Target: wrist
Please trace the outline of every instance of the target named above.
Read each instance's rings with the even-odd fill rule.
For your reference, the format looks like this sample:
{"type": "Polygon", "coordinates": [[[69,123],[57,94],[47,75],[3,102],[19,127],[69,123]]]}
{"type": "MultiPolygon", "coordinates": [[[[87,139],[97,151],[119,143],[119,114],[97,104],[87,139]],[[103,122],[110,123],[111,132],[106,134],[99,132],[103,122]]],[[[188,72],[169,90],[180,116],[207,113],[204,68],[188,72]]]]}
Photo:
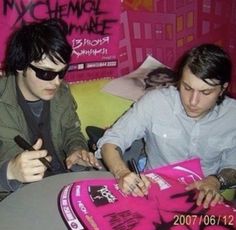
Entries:
{"type": "Polygon", "coordinates": [[[13,166],[14,168],[12,160],[10,160],[7,166],[7,173],[6,171],[7,180],[14,180],[15,179],[14,175],[12,171],[13,171],[13,166]]]}
{"type": "Polygon", "coordinates": [[[217,180],[219,184],[219,190],[223,190],[227,189],[228,186],[227,185],[226,179],[221,175],[219,174],[212,174],[208,176],[211,176],[217,179],[217,180]]]}
{"type": "Polygon", "coordinates": [[[81,147],[74,147],[69,150],[67,155],[69,156],[73,154],[73,153],[78,151],[79,152],[80,152],[81,154],[82,150],[85,150],[81,147]]]}
{"type": "Polygon", "coordinates": [[[119,180],[119,179],[124,177],[130,173],[131,171],[127,168],[121,168],[123,169],[119,169],[112,171],[112,172],[115,178],[119,180]]]}

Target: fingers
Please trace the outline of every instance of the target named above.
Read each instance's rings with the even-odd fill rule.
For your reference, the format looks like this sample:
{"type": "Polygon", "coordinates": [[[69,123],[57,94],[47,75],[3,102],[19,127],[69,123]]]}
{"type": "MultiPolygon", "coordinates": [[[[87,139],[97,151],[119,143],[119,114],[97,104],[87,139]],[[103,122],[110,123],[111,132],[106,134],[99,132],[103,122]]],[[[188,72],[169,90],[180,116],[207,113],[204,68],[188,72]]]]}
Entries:
{"type": "Polygon", "coordinates": [[[129,193],[136,197],[136,196],[140,196],[143,197],[145,195],[142,190],[141,187],[139,187],[140,182],[139,184],[137,180],[136,183],[137,184],[130,184],[129,186],[130,190],[129,188],[129,193]]]}
{"type": "Polygon", "coordinates": [[[199,186],[197,182],[194,182],[186,186],[186,190],[189,191],[195,189],[199,189],[199,186]]]}
{"type": "Polygon", "coordinates": [[[39,159],[40,158],[46,157],[47,155],[47,151],[45,150],[36,150],[34,151],[26,151],[22,153],[20,157],[19,157],[22,162],[27,162],[31,161],[29,162],[33,165],[31,166],[36,166],[43,165],[39,159]]]}
{"type": "Polygon", "coordinates": [[[186,190],[194,190],[194,189],[199,191],[197,195],[197,198],[196,203],[198,206],[203,205],[204,208],[208,208],[210,206],[214,206],[218,203],[221,203],[223,200],[223,198],[219,192],[219,186],[218,181],[213,177],[209,176],[199,181],[196,181],[186,187],[186,190]]]}
{"type": "Polygon", "coordinates": [[[46,169],[45,166],[41,164],[41,165],[34,167],[29,167],[25,168],[25,169],[22,173],[22,178],[23,182],[33,182],[38,181],[43,179],[44,173],[46,169]]]}
{"type": "Polygon", "coordinates": [[[23,169],[32,168],[36,167],[39,168],[41,167],[45,170],[43,170],[44,172],[47,168],[44,165],[39,159],[39,158],[43,158],[45,157],[50,161],[51,161],[51,157],[50,156],[46,157],[47,155],[47,151],[45,150],[36,150],[34,151],[24,151],[23,153],[19,154],[16,160],[17,160],[17,164],[23,169]]]}
{"type": "Polygon", "coordinates": [[[41,149],[43,143],[41,138],[39,138],[33,146],[34,149],[37,150],[41,149]]]}
{"type": "Polygon", "coordinates": [[[223,200],[223,196],[222,198],[221,194],[214,190],[207,190],[209,191],[204,190],[200,190],[198,195],[197,200],[196,202],[198,206],[203,205],[204,208],[208,208],[210,206],[214,207],[217,203],[221,203],[223,200]]]}
{"type": "Polygon", "coordinates": [[[46,160],[50,162],[52,161],[52,156],[48,156],[44,158],[48,159],[46,160]]]}
{"type": "Polygon", "coordinates": [[[86,162],[91,166],[99,169],[101,168],[101,166],[98,162],[98,161],[94,155],[93,153],[89,152],[88,152],[85,150],[83,150],[82,153],[83,154],[82,159],[86,162]]]}
{"type": "Polygon", "coordinates": [[[139,183],[139,187],[143,190],[142,191],[146,196],[148,193],[148,187],[149,189],[151,182],[150,184],[150,180],[145,176],[141,174],[141,181],[143,182],[143,186],[142,184],[140,185],[139,183]]]}
{"type": "Polygon", "coordinates": [[[142,174],[140,179],[136,174],[131,172],[132,173],[130,173],[124,177],[122,179],[120,183],[120,187],[124,193],[129,195],[138,196],[142,197],[148,194],[148,188],[150,184],[150,181],[143,175],[142,174]]]}
{"type": "Polygon", "coordinates": [[[216,204],[221,203],[222,203],[224,199],[222,195],[220,193],[216,192],[214,199],[211,201],[210,206],[214,207],[216,204]]]}
{"type": "Polygon", "coordinates": [[[28,158],[27,154],[34,152],[38,152],[37,151],[33,151],[27,152],[27,151],[20,154],[9,162],[7,170],[7,178],[10,179],[14,179],[24,183],[32,182],[37,181],[42,179],[46,170],[46,167],[37,159],[39,158],[31,158],[33,157],[28,158]]]}
{"type": "Polygon", "coordinates": [[[42,180],[44,176],[44,171],[43,173],[35,174],[27,176],[23,179],[25,180],[21,182],[28,182],[26,183],[34,182],[42,180]]]}
{"type": "Polygon", "coordinates": [[[100,169],[102,168],[98,161],[94,155],[94,154],[85,150],[76,150],[76,151],[72,153],[68,158],[67,156],[66,162],[67,168],[70,169],[74,164],[78,164],[80,165],[94,167],[100,169]]]}
{"type": "MultiPolygon", "coordinates": [[[[40,165],[44,165],[45,166],[45,170],[47,169],[47,165],[46,165],[39,159],[46,158],[47,154],[47,151],[45,150],[40,150],[42,147],[43,142],[42,139],[39,138],[33,146],[34,151],[26,151],[26,153],[22,153],[23,155],[22,159],[25,159],[26,161],[30,160],[32,164],[32,166],[34,166],[36,167],[40,165]]],[[[52,160],[51,157],[48,157],[47,160],[50,161],[52,160]]]]}

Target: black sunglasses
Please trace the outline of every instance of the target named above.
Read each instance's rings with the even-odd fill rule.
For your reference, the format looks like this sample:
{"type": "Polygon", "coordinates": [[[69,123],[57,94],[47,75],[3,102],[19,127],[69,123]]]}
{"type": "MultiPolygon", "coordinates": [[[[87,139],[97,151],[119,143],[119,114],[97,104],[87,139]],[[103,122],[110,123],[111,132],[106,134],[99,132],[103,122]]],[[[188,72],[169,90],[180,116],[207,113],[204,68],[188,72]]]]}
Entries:
{"type": "Polygon", "coordinates": [[[53,71],[45,70],[41,69],[30,64],[29,63],[29,67],[33,70],[35,71],[36,77],[42,80],[49,81],[50,81],[56,78],[57,75],[60,78],[58,79],[63,79],[67,71],[69,66],[67,66],[62,70],[57,72],[53,71]]]}

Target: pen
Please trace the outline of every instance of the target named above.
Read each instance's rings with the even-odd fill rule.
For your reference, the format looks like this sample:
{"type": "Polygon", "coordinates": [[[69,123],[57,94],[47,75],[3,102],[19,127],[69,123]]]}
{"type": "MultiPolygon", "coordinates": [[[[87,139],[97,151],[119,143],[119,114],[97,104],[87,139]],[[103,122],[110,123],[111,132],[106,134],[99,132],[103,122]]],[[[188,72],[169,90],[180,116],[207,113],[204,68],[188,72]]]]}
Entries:
{"type": "MultiPolygon", "coordinates": [[[[141,180],[142,180],[140,172],[137,166],[136,161],[132,158],[130,162],[133,173],[134,172],[138,175],[141,180]]],[[[146,195],[144,195],[147,200],[148,198],[148,196],[146,195]]],[[[138,184],[137,186],[139,187],[138,184]]]]}
{"type": "MultiPolygon", "coordinates": [[[[24,138],[19,135],[18,135],[14,137],[14,140],[18,146],[22,148],[24,150],[35,151],[35,150],[24,138]]],[[[43,158],[39,158],[39,159],[47,168],[51,170],[52,168],[50,163],[46,158],[42,157],[43,158]]]]}

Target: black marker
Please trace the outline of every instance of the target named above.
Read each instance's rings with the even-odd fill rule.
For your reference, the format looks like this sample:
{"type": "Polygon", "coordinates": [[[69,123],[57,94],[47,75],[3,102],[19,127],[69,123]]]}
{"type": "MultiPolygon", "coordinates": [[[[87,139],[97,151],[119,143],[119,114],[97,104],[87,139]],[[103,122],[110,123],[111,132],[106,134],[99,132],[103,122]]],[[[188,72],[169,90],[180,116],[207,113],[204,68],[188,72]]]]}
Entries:
{"type": "MultiPolygon", "coordinates": [[[[22,148],[24,150],[35,151],[35,149],[24,139],[19,135],[18,135],[14,137],[14,140],[18,146],[22,148]]],[[[52,168],[50,163],[46,158],[42,157],[43,158],[39,158],[39,159],[47,168],[51,170],[52,168]]]]}
{"type": "MultiPolygon", "coordinates": [[[[137,166],[136,161],[132,158],[130,162],[133,173],[134,172],[138,175],[141,180],[142,180],[140,172],[137,166]]],[[[146,195],[144,195],[147,200],[148,198],[148,196],[146,195]]],[[[139,187],[138,184],[137,186],[139,187]]]]}

